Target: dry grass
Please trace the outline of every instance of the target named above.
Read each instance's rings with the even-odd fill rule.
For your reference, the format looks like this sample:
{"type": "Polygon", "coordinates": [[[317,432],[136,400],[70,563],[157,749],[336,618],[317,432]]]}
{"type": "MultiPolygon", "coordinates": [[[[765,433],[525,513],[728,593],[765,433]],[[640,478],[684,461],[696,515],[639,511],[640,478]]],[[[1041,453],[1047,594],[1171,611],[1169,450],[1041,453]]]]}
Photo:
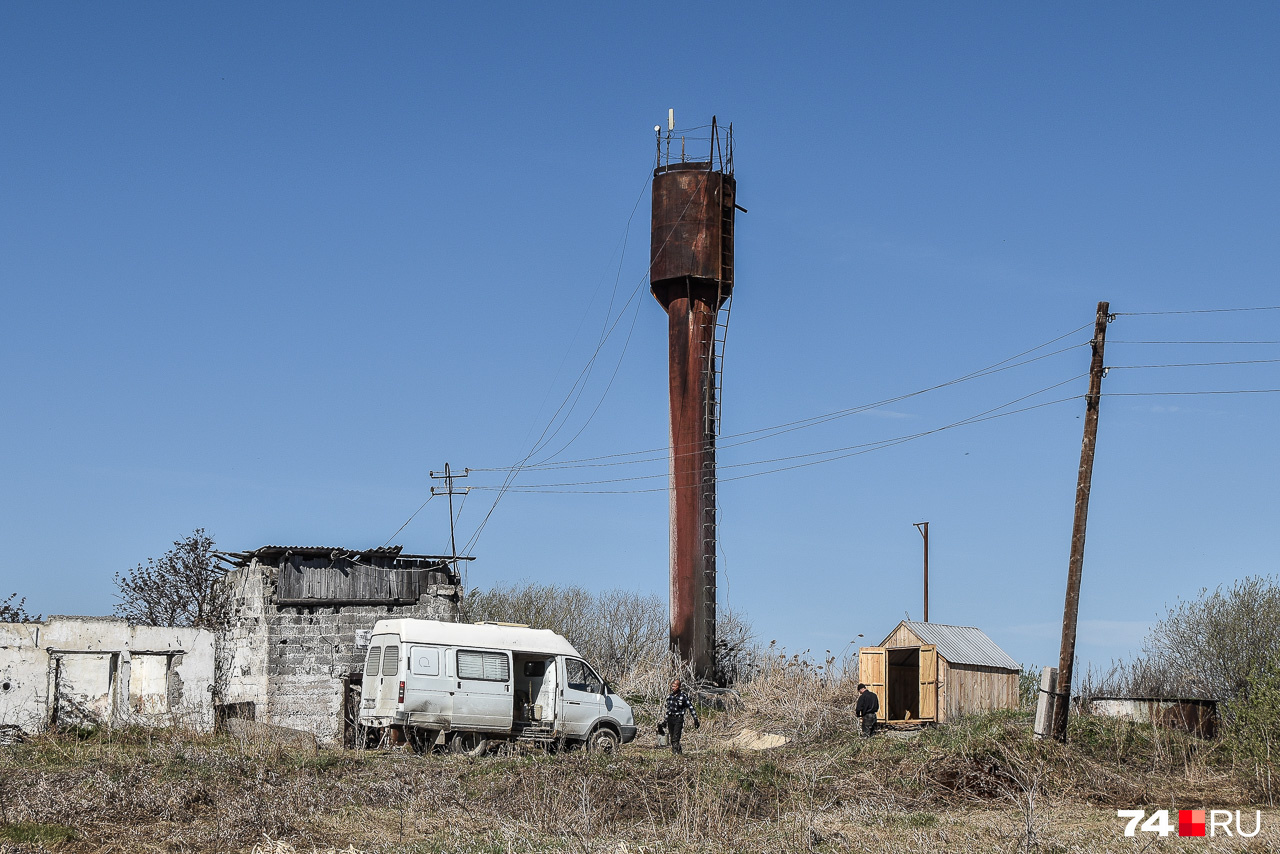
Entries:
{"type": "MultiPolygon", "coordinates": [[[[654,748],[651,730],[617,754],[509,754],[481,758],[307,749],[262,739],[185,735],[178,731],[119,731],[86,737],[50,736],[0,751],[0,850],[235,852],[559,852],[996,851],[1089,852],[1137,850],[1114,813],[1117,808],[1233,807],[1252,810],[1247,782],[1236,778],[1214,743],[1110,721],[1075,718],[1068,746],[1033,742],[1026,715],[1005,713],[976,717],[906,739],[883,735],[869,741],[857,737],[848,678],[798,660],[777,659],[743,692],[742,707],[708,715],[701,730],[687,732],[685,758],[654,748]],[[728,751],[726,738],[745,726],[792,737],[790,746],[761,753],[728,751]]],[[[1263,837],[1215,843],[1215,850],[1268,851],[1280,849],[1280,813],[1267,811],[1263,837]]],[[[1180,850],[1178,840],[1146,837],[1147,851],[1180,850]]],[[[641,706],[641,719],[652,719],[652,707],[641,706]]]]}

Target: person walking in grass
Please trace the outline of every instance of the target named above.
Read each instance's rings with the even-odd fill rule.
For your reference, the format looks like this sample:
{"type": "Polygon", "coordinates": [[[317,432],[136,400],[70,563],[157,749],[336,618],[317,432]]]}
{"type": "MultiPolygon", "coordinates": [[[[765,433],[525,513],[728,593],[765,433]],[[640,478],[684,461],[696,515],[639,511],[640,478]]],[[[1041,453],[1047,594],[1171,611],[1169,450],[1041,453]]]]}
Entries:
{"type": "Polygon", "coordinates": [[[870,737],[875,729],[879,707],[879,701],[877,695],[868,689],[864,683],[858,683],[857,688],[858,698],[855,708],[855,715],[861,719],[861,729],[863,737],[870,737]]]}
{"type": "Polygon", "coordinates": [[[670,686],[671,691],[665,701],[665,725],[672,749],[674,754],[682,755],[681,739],[685,712],[688,711],[692,716],[695,729],[700,727],[700,721],[695,708],[689,697],[682,689],[682,682],[678,679],[674,679],[670,686]]]}

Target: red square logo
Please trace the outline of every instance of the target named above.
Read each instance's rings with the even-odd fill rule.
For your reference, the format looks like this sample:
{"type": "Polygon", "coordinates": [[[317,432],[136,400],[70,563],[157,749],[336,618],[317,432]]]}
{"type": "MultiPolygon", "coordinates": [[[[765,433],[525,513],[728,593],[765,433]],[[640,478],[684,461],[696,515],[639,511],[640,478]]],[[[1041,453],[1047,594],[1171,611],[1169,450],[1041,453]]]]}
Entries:
{"type": "Polygon", "coordinates": [[[1183,837],[1206,837],[1206,810],[1179,810],[1178,825],[1178,836],[1183,837]]]}

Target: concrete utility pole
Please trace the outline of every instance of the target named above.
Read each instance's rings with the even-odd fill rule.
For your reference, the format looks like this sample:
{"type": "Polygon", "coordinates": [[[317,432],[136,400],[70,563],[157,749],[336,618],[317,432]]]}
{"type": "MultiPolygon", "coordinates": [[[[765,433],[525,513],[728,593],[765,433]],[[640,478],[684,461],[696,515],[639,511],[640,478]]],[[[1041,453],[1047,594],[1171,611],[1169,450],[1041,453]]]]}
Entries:
{"type": "Polygon", "coordinates": [[[1108,301],[1098,302],[1092,349],[1089,388],[1086,398],[1086,410],[1076,498],[1057,681],[1053,705],[1053,737],[1059,741],[1066,741],[1073,664],[1075,656],[1078,612],[1087,518],[1098,423],[1106,328],[1110,318],[1108,301]]]}
{"type": "Polygon", "coordinates": [[[923,539],[924,560],[923,565],[923,622],[929,623],[929,521],[918,523],[913,523],[922,535],[923,539]]]}

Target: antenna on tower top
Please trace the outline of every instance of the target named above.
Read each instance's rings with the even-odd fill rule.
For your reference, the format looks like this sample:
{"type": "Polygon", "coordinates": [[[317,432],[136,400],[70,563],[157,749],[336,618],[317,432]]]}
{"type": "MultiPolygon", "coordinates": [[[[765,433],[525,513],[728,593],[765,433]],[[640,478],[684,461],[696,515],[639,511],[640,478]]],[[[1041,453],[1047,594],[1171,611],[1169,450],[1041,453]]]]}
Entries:
{"type": "Polygon", "coordinates": [[[668,130],[673,131],[675,126],[674,119],[674,109],[670,107],[668,117],[668,130]]]}

